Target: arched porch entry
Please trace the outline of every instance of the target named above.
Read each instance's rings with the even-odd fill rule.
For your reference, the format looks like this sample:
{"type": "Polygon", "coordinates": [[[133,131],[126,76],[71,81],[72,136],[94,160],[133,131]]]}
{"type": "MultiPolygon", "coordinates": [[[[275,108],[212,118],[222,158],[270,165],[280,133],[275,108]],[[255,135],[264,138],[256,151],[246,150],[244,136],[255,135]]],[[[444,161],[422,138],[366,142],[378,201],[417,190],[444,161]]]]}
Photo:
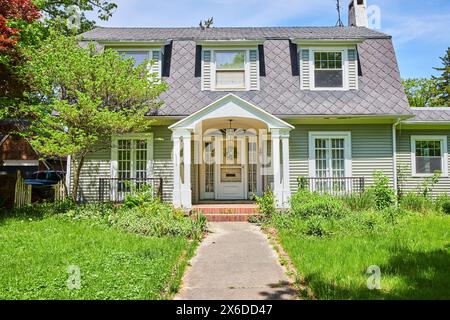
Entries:
{"type": "Polygon", "coordinates": [[[246,200],[251,199],[254,194],[260,195],[268,188],[273,189],[278,207],[285,207],[290,196],[289,177],[289,131],[294,128],[289,124],[236,96],[229,94],[203,109],[171,126],[173,143],[174,186],[173,195],[173,203],[176,207],[191,208],[192,204],[201,201],[246,200]]]}

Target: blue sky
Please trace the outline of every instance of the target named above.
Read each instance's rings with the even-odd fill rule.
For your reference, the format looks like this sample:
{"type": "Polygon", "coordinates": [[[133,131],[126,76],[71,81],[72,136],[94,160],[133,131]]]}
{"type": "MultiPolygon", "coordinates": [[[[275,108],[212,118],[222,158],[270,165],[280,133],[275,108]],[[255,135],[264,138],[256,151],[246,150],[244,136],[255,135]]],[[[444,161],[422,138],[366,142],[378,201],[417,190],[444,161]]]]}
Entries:
{"type": "MultiPolygon", "coordinates": [[[[148,26],[172,27],[197,26],[200,20],[213,16],[215,20],[215,27],[236,26],[333,26],[336,22],[335,0],[172,0],[156,1],[134,0],[111,0],[118,4],[118,9],[108,22],[98,21],[99,26],[131,27],[148,26]]],[[[427,77],[436,73],[432,68],[441,65],[439,57],[444,55],[446,48],[450,46],[450,0],[368,0],[368,5],[377,5],[381,11],[381,31],[390,34],[393,38],[402,77],[427,77]]],[[[347,24],[347,5],[350,0],[340,0],[343,7],[343,22],[347,24]]]]}

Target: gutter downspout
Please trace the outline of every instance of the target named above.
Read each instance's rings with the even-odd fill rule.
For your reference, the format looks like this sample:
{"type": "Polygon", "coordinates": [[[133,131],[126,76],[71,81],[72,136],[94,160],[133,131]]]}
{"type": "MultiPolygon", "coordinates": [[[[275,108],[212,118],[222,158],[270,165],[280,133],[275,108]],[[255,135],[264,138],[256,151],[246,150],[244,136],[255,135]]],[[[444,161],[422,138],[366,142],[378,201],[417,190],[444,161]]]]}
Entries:
{"type": "Polygon", "coordinates": [[[397,126],[401,123],[401,119],[399,117],[396,122],[393,124],[392,129],[392,133],[393,153],[393,184],[396,197],[398,194],[398,183],[397,178],[398,180],[397,165],[397,139],[396,130],[397,126]]]}
{"type": "Polygon", "coordinates": [[[72,159],[71,155],[68,155],[66,161],[66,173],[65,182],[67,190],[67,196],[70,196],[71,190],[71,183],[72,159]]]}

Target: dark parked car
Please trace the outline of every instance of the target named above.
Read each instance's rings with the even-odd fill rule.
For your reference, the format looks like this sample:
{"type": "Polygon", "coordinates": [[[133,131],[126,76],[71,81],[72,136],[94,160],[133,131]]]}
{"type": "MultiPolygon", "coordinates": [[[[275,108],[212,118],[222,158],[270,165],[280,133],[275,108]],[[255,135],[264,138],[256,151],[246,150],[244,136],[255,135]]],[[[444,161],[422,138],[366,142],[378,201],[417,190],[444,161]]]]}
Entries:
{"type": "Polygon", "coordinates": [[[44,200],[52,200],[54,197],[54,191],[53,186],[55,185],[65,177],[65,172],[61,171],[39,171],[32,174],[30,178],[24,180],[25,184],[32,185],[32,202],[38,202],[44,200]]]}
{"type": "Polygon", "coordinates": [[[25,180],[25,184],[35,186],[51,186],[56,184],[64,178],[65,174],[63,171],[40,171],[32,174],[30,178],[26,179],[25,180]]]}

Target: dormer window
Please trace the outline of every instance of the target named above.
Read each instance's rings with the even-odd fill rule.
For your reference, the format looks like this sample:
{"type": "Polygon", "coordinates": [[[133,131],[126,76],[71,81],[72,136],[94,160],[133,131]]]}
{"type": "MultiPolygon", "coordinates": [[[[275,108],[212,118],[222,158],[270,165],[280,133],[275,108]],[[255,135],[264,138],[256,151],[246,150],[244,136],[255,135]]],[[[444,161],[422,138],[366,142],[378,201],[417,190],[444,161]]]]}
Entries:
{"type": "Polygon", "coordinates": [[[358,90],[359,84],[359,75],[357,45],[361,42],[357,41],[337,41],[317,41],[299,40],[295,42],[299,46],[298,54],[299,64],[300,86],[300,90],[335,91],[358,90]]]}
{"type": "Polygon", "coordinates": [[[149,51],[119,51],[120,54],[125,58],[133,58],[135,63],[135,67],[136,67],[141,64],[146,60],[150,61],[151,60],[150,53],[149,51]]]}
{"type": "Polygon", "coordinates": [[[314,54],[314,82],[315,88],[343,88],[343,56],[342,52],[336,51],[315,51],[314,54]]]}
{"type": "Polygon", "coordinates": [[[207,45],[202,44],[201,67],[201,87],[203,91],[251,91],[260,89],[260,77],[259,48],[255,43],[250,46],[238,46],[234,43],[229,45],[222,43],[216,44],[212,43],[207,45]]]}
{"type": "Polygon", "coordinates": [[[246,51],[237,50],[235,51],[215,51],[216,77],[216,89],[246,89],[246,74],[245,69],[246,51]]]}
{"type": "Polygon", "coordinates": [[[150,73],[156,75],[157,79],[161,79],[162,70],[162,66],[163,54],[161,48],[146,48],[132,49],[124,48],[116,49],[114,48],[117,52],[125,58],[133,58],[135,66],[137,66],[146,61],[152,62],[152,65],[148,67],[150,73]]]}

